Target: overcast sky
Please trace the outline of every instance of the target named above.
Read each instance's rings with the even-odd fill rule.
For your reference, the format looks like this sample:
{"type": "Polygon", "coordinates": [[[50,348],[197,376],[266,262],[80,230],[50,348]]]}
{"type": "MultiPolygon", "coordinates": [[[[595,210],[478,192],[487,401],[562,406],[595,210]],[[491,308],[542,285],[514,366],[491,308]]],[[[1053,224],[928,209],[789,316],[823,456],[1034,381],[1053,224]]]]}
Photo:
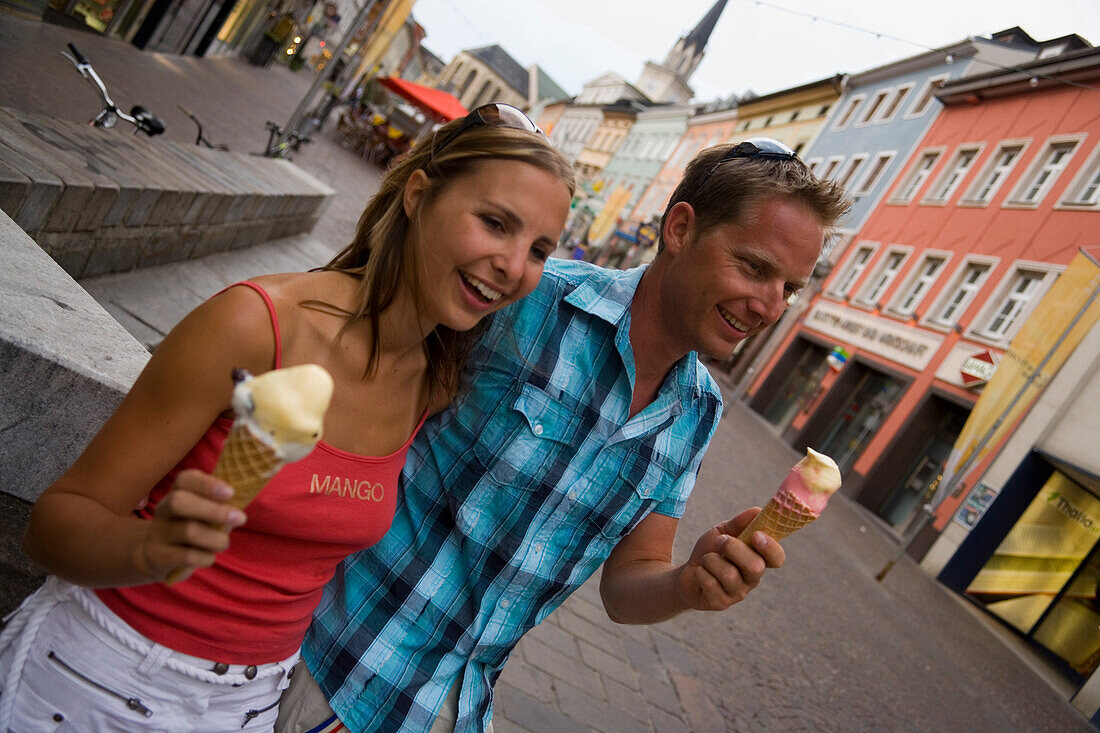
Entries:
{"type": "MultiPolygon", "coordinates": [[[[1019,26],[1039,41],[1077,32],[1092,44],[1100,44],[1100,0],[921,0],[914,2],[882,0],[729,0],[707,47],[706,56],[690,81],[698,101],[752,90],[761,95],[821,79],[839,72],[854,73],[964,39],[1019,26]],[[835,24],[857,27],[880,35],[844,27],[835,24]]],[[[689,31],[715,2],[710,0],[417,0],[412,15],[428,31],[424,44],[448,63],[459,50],[498,43],[523,66],[538,62],[569,94],[578,94],[583,83],[604,72],[613,71],[635,83],[646,60],[662,61],[678,37],[689,31]]]]}

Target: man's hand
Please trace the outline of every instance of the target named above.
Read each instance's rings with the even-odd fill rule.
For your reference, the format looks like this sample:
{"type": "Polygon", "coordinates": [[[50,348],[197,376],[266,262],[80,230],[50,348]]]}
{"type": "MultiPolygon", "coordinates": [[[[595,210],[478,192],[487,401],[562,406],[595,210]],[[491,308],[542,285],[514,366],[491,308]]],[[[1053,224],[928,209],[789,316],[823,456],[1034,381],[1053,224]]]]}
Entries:
{"type": "Polygon", "coordinates": [[[754,533],[751,546],[736,538],[761,509],[754,508],[745,511],[733,518],[714,527],[703,534],[697,542],[687,563],[683,566],[677,579],[677,591],[683,603],[689,608],[696,610],[722,611],[743,600],[762,578],[766,568],[780,568],[785,560],[785,552],[778,542],[761,532],[754,533]]]}

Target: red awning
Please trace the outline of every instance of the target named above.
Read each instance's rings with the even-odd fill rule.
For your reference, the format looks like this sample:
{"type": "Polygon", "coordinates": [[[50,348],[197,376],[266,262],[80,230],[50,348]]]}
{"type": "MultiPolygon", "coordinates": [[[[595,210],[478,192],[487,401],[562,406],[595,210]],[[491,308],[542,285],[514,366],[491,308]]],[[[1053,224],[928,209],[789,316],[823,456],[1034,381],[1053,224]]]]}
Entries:
{"type": "Polygon", "coordinates": [[[409,101],[428,114],[440,121],[446,122],[465,116],[468,112],[458,99],[449,93],[394,77],[381,77],[377,80],[384,86],[409,101]]]}

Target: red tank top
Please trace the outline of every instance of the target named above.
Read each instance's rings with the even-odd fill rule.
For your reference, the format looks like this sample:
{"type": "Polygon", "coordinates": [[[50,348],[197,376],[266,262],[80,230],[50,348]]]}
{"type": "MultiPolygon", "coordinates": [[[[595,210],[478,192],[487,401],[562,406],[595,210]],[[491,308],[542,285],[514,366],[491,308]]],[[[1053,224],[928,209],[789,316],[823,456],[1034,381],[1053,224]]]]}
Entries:
{"type": "MultiPolygon", "coordinates": [[[[298,649],[324,586],[345,556],[378,542],[392,522],[399,478],[410,443],[423,422],[423,416],[409,440],[397,451],[385,457],[366,457],[342,451],[321,441],[307,458],[282,468],[247,508],[248,522],[230,534],[230,547],[218,555],[214,566],[198,570],[185,581],[170,587],[161,583],[96,591],[101,600],[130,626],[153,641],[186,654],[233,664],[259,664],[286,659],[298,649]]],[[[233,420],[219,417],[195,446],[151,492],[148,506],[136,513],[147,520],[180,471],[188,467],[212,472],[233,420]]],[[[261,295],[268,306],[275,335],[275,368],[281,366],[281,336],[275,307],[268,293],[252,282],[241,282],[261,295]]]]}

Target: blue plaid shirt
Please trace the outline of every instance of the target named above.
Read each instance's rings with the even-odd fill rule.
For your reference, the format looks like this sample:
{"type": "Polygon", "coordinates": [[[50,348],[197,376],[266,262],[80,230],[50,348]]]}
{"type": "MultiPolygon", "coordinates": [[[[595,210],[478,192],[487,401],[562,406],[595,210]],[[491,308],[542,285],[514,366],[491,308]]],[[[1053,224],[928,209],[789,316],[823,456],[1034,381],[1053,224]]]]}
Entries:
{"type": "Polygon", "coordinates": [[[328,585],[303,646],[304,659],[342,721],[353,731],[427,731],[454,681],[463,674],[456,731],[483,730],[492,715],[493,685],[521,635],[542,621],[601,565],[619,540],[651,512],[680,517],[722,409],[718,388],[693,352],[677,362],[654,402],[628,420],[635,366],[629,339],[630,303],[643,270],[606,271],[584,263],[552,259],[535,293],[499,314],[470,359],[470,388],[449,408],[426,423],[412,446],[404,472],[403,492],[392,527],[380,543],[346,560],[328,585]]]}

